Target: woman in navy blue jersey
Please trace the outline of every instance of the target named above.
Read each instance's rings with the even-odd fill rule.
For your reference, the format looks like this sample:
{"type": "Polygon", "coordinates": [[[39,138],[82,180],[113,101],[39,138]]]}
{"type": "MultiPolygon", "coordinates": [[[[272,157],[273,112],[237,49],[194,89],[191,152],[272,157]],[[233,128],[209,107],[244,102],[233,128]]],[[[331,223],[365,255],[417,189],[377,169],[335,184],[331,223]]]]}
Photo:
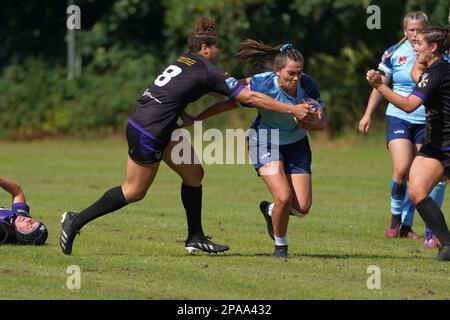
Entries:
{"type": "Polygon", "coordinates": [[[229,246],[212,243],[204,233],[201,224],[202,190],[202,179],[204,174],[202,166],[194,161],[195,153],[191,150],[192,160],[188,163],[180,163],[171,158],[172,151],[177,142],[171,140],[172,133],[178,128],[177,121],[188,104],[195,101],[209,92],[215,92],[258,108],[264,108],[294,115],[300,119],[316,116],[309,110],[280,102],[266,95],[248,90],[234,78],[216,66],[219,56],[219,48],[214,22],[206,18],[201,18],[196,27],[188,36],[189,52],[181,55],[161,72],[152,83],[137,100],[135,112],[129,118],[126,133],[128,144],[128,157],[126,178],[122,185],[110,189],[96,202],[79,213],[67,212],[63,214],[60,244],[63,254],[71,255],[74,238],[81,228],[89,222],[99,217],[117,210],[131,203],[142,199],[151,185],[157,173],[161,159],[182,178],[181,199],[187,215],[188,235],[184,246],[190,253],[197,250],[216,253],[228,250],[229,246]]]}
{"type": "Polygon", "coordinates": [[[450,26],[443,28],[430,26],[419,30],[414,48],[417,53],[417,62],[426,68],[419,78],[417,84],[411,94],[405,97],[394,92],[382,82],[381,74],[373,69],[367,73],[367,78],[371,86],[397,107],[409,113],[424,105],[426,109],[426,131],[423,144],[413,162],[411,166],[408,183],[409,187],[408,193],[422,218],[440,242],[441,247],[435,261],[450,261],[450,234],[442,212],[438,205],[429,195],[430,191],[444,176],[450,179],[450,65],[443,57],[444,52],[450,48],[450,26]]]}

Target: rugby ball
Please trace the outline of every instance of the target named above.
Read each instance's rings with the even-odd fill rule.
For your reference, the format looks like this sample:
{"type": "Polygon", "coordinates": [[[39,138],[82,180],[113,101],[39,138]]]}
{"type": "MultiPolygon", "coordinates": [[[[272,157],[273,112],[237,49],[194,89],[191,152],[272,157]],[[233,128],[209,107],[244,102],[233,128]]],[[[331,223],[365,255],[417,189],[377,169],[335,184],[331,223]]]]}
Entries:
{"type": "Polygon", "coordinates": [[[318,101],[308,97],[306,97],[302,99],[302,103],[308,105],[309,109],[314,110],[319,109],[317,108],[322,108],[321,104],[318,101]]]}
{"type": "MultiPolygon", "coordinates": [[[[315,110],[322,109],[322,106],[318,101],[308,97],[306,97],[301,100],[302,105],[303,104],[306,104],[310,110],[315,110]]],[[[299,121],[294,115],[294,120],[297,125],[301,126],[299,121]]]]}

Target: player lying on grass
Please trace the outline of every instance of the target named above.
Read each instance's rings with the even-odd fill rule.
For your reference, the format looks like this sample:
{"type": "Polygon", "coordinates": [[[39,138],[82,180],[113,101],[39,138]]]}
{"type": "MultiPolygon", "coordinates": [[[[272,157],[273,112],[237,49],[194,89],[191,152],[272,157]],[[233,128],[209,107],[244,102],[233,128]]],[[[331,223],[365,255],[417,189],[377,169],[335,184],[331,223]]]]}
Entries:
{"type": "Polygon", "coordinates": [[[30,209],[26,202],[24,193],[21,187],[15,182],[9,179],[0,177],[0,187],[12,195],[12,205],[11,209],[4,208],[0,208],[0,244],[38,245],[43,245],[47,239],[48,231],[43,223],[30,217],[30,209]]]}

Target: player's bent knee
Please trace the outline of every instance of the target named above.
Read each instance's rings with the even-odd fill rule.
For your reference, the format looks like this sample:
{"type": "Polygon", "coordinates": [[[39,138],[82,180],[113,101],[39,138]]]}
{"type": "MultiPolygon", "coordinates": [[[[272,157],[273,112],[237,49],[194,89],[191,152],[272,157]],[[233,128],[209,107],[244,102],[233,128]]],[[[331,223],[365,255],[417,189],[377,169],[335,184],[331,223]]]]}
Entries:
{"type": "Polygon", "coordinates": [[[274,200],[274,202],[276,206],[285,207],[290,207],[291,205],[292,197],[290,193],[285,193],[281,194],[275,195],[274,200]]]}
{"type": "Polygon", "coordinates": [[[145,196],[147,192],[147,190],[128,190],[124,192],[124,196],[128,204],[134,202],[136,202],[142,200],[145,196]]]}
{"type": "Polygon", "coordinates": [[[203,167],[200,166],[199,171],[198,169],[198,173],[197,175],[200,182],[203,180],[205,173],[203,167]]]}
{"type": "Polygon", "coordinates": [[[396,169],[395,167],[393,177],[396,182],[402,184],[406,182],[407,180],[407,175],[408,171],[404,169],[396,169]]]}
{"type": "Polygon", "coordinates": [[[190,186],[200,186],[205,175],[204,170],[201,166],[198,167],[188,173],[190,174],[184,175],[182,176],[183,184],[190,186]]]}
{"type": "Polygon", "coordinates": [[[309,212],[309,207],[307,210],[303,209],[302,210],[298,210],[293,207],[292,206],[289,212],[292,215],[301,218],[303,218],[307,216],[309,212]]]}
{"type": "Polygon", "coordinates": [[[411,184],[412,185],[408,185],[408,193],[409,197],[414,204],[417,204],[422,200],[427,197],[427,195],[425,191],[421,188],[411,184]]]}
{"type": "Polygon", "coordinates": [[[308,206],[295,208],[293,205],[290,210],[291,215],[297,216],[302,218],[307,216],[309,212],[311,205],[308,206]]]}
{"type": "Polygon", "coordinates": [[[308,206],[307,206],[301,209],[300,212],[301,213],[304,215],[308,215],[310,211],[311,205],[310,205],[308,206]]]}

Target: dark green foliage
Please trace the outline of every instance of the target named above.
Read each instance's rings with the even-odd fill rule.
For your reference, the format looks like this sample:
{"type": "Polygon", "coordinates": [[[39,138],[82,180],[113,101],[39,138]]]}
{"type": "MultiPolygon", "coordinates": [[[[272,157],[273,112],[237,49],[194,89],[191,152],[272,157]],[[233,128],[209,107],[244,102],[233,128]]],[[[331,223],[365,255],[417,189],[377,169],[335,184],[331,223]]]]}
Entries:
{"type": "Polygon", "coordinates": [[[59,134],[71,134],[84,136],[90,132],[99,133],[109,133],[119,128],[123,128],[127,118],[133,110],[135,100],[151,80],[148,75],[155,74],[159,64],[152,54],[147,54],[131,59],[123,52],[112,49],[107,51],[98,50],[92,62],[85,68],[82,77],[72,80],[67,80],[64,68],[58,67],[48,68],[42,60],[30,58],[21,64],[12,64],[4,69],[0,82],[0,115],[1,137],[14,137],[27,138],[59,134]]]}
{"type": "MultiPolygon", "coordinates": [[[[66,80],[65,62],[66,58],[66,1],[18,1],[7,0],[0,3],[2,49],[0,53],[0,137],[38,137],[44,135],[68,134],[107,133],[123,128],[126,119],[132,112],[135,100],[166,64],[178,54],[186,50],[186,36],[200,16],[208,16],[216,21],[222,50],[220,66],[237,77],[247,76],[245,69],[241,70],[234,57],[242,40],[252,38],[273,45],[290,42],[305,55],[305,69],[317,82],[330,111],[330,132],[334,135],[349,130],[356,130],[358,120],[364,111],[370,90],[365,78],[366,70],[376,67],[383,51],[402,37],[402,19],[405,13],[414,10],[425,10],[429,15],[432,23],[444,25],[447,21],[448,5],[447,0],[404,0],[400,1],[334,0],[228,0],[224,1],[204,0],[154,0],[150,1],[138,0],[79,0],[74,2],[81,7],[81,31],[77,32],[77,47],[83,62],[82,76],[70,81],[66,80]],[[381,8],[381,30],[369,30],[366,26],[367,15],[366,8],[373,3],[381,8]]],[[[240,110],[207,124],[222,127],[246,127],[256,111],[240,110]]],[[[196,112],[210,104],[213,100],[203,99],[188,109],[196,112]]],[[[376,115],[380,118],[384,111],[384,104],[378,108],[376,115]]]]}

